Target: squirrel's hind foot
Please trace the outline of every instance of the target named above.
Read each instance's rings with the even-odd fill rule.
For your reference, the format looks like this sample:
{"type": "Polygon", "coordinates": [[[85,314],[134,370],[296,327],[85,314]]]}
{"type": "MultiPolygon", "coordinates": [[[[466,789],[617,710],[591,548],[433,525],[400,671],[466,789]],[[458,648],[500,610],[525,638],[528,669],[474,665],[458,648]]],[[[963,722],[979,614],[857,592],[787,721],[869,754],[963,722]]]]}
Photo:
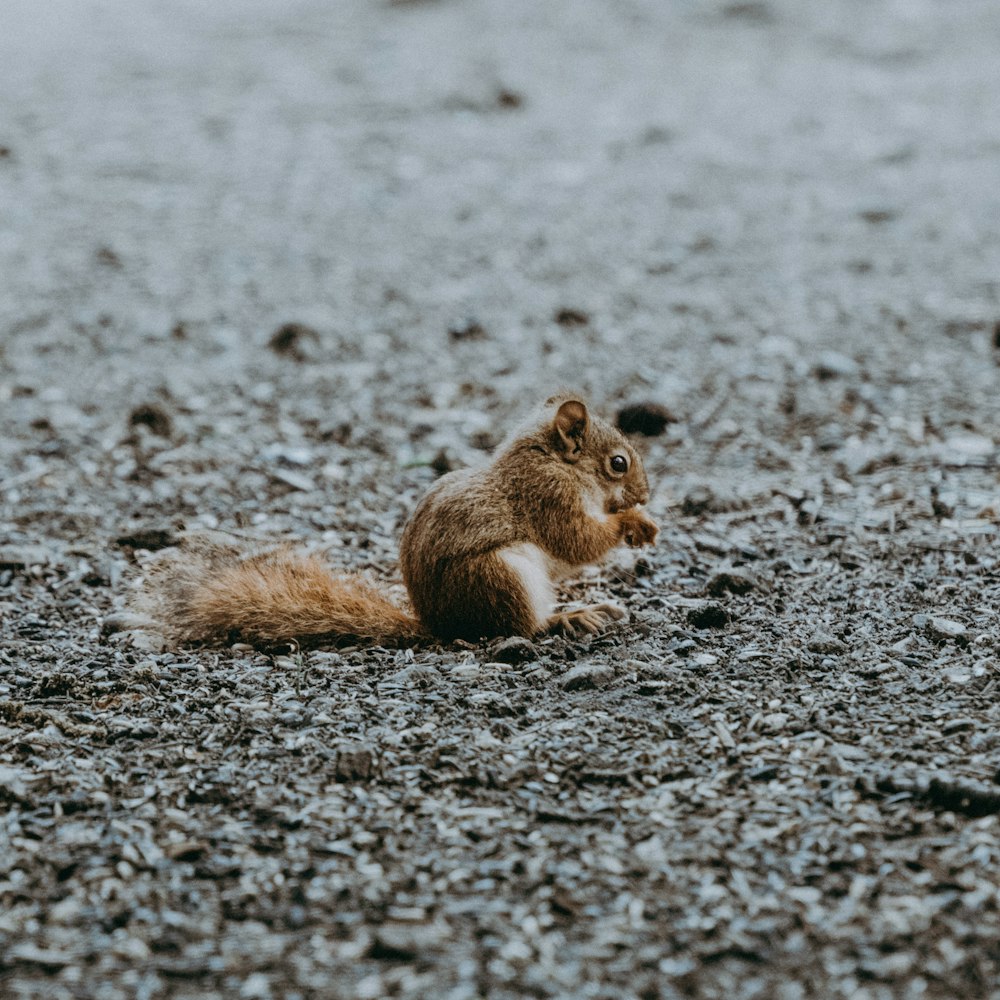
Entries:
{"type": "Polygon", "coordinates": [[[552,633],[560,633],[570,638],[599,632],[603,627],[613,621],[623,619],[626,615],[625,610],[615,604],[603,603],[553,615],[546,622],[545,631],[552,633]]]}

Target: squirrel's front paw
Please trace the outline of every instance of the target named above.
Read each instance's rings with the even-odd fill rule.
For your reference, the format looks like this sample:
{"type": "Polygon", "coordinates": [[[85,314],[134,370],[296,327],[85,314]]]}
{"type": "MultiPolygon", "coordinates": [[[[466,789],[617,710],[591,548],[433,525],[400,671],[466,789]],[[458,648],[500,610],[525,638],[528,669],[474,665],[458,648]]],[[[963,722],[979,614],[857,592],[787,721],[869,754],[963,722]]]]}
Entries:
{"type": "Polygon", "coordinates": [[[620,513],[622,536],[622,540],[630,547],[639,547],[643,545],[655,543],[659,532],[658,526],[644,513],[634,508],[620,513]]]}

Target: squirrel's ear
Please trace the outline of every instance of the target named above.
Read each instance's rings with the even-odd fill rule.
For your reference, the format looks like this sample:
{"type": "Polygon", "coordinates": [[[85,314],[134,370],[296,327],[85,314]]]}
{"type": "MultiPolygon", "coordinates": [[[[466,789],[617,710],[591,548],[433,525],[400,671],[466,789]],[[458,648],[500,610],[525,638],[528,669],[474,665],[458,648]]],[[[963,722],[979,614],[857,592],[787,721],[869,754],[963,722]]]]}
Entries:
{"type": "Polygon", "coordinates": [[[580,401],[575,399],[565,400],[559,407],[554,418],[554,427],[567,460],[574,461],[578,458],[589,429],[589,417],[586,406],[580,401]]]}

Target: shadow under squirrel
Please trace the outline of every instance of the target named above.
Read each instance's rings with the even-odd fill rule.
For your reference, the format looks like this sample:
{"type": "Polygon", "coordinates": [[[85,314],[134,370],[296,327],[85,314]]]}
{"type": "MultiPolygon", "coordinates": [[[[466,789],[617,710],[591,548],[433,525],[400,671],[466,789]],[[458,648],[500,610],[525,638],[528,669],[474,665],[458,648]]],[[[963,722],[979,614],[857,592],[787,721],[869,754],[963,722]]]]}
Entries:
{"type": "Polygon", "coordinates": [[[234,537],[218,533],[188,534],[180,547],[152,563],[135,604],[173,642],[220,642],[239,638],[262,646],[294,641],[309,646],[343,637],[399,642],[464,639],[514,635],[529,637],[544,631],[591,632],[626,613],[614,604],[600,604],[554,614],[556,582],[584,565],[598,561],[620,542],[634,547],[655,542],[658,526],[637,507],[648,502],[649,488],[640,457],[617,428],[591,415],[583,402],[568,395],[547,399],[541,413],[511,436],[485,469],[452,471],[437,481],[420,502],[401,535],[400,564],[415,618],[358,577],[333,574],[321,559],[284,546],[250,551],[234,537]]]}

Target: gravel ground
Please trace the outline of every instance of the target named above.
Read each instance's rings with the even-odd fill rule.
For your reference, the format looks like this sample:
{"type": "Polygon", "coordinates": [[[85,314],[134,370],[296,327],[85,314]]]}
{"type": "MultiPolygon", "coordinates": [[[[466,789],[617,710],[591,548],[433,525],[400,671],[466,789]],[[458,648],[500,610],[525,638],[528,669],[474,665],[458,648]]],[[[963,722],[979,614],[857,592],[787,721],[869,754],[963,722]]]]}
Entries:
{"type": "Polygon", "coordinates": [[[993,1],[758,2],[361,0],[217,3],[4,0],[0,49],[0,994],[23,998],[626,998],[1000,998],[1000,547],[1000,182],[1000,10],[993,1]],[[644,444],[662,541],[650,554],[624,555],[569,586],[567,600],[616,599],[632,616],[596,638],[407,649],[352,648],[270,656],[246,648],[171,651],[114,624],[144,561],[186,527],[234,529],[306,542],[401,594],[394,553],[403,522],[438,470],[481,461],[519,413],[558,386],[580,387],[604,413],[647,399],[668,407],[675,420],[644,444]]]}

